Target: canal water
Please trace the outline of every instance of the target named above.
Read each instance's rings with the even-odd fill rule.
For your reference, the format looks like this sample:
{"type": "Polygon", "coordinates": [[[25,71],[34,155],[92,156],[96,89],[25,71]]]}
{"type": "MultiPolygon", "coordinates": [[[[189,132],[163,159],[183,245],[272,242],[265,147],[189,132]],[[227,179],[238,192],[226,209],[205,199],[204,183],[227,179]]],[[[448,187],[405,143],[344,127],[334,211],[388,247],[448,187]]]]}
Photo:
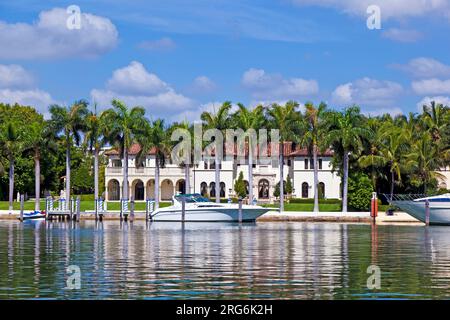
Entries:
{"type": "Polygon", "coordinates": [[[188,223],[183,227],[178,223],[158,223],[148,224],[144,222],[124,223],[118,221],[102,222],[84,221],[79,224],[63,222],[28,221],[22,224],[14,221],[0,221],[0,299],[205,299],[439,299],[450,298],[450,228],[438,227],[407,226],[324,223],[260,223],[240,226],[233,224],[188,223]],[[379,288],[374,288],[379,278],[379,288]]]}

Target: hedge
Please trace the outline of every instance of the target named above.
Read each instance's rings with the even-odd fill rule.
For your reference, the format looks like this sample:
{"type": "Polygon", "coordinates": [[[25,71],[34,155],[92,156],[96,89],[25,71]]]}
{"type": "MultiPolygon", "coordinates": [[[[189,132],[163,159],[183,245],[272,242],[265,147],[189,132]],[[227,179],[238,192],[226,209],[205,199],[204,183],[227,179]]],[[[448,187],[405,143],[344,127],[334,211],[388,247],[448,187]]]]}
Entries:
{"type": "MultiPolygon", "coordinates": [[[[293,198],[288,201],[291,203],[308,204],[312,204],[314,203],[314,199],[306,198],[293,198]]],[[[319,199],[319,203],[322,204],[341,204],[342,200],[338,199],[319,199]]]]}

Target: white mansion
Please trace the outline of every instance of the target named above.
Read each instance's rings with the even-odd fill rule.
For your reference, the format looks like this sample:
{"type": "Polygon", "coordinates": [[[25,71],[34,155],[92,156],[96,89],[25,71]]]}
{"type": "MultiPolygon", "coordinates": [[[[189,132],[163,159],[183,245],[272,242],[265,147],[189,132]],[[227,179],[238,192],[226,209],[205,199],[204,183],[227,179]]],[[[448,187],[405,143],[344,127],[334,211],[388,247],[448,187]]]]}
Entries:
{"type": "MultiPolygon", "coordinates": [[[[292,196],[299,198],[313,198],[313,162],[305,149],[298,149],[294,144],[286,143],[283,151],[285,156],[284,171],[284,179],[291,178],[293,189],[292,196]]],[[[137,167],[135,162],[136,154],[140,151],[140,147],[136,144],[129,149],[129,194],[137,201],[154,198],[155,172],[155,150],[150,150],[143,164],[137,167]]],[[[257,162],[253,167],[253,193],[258,202],[273,202],[275,186],[280,182],[279,167],[271,164],[257,162]]],[[[192,166],[190,172],[190,189],[186,193],[200,193],[205,196],[215,197],[215,169],[214,157],[205,157],[197,164],[192,166]]],[[[106,201],[119,201],[122,195],[123,173],[123,161],[116,150],[112,149],[104,152],[108,159],[105,176],[106,187],[105,196],[106,201]]],[[[160,201],[170,201],[174,194],[185,192],[185,169],[172,163],[167,159],[165,166],[160,169],[160,201]]],[[[318,162],[320,194],[327,198],[340,198],[340,186],[341,178],[331,171],[331,165],[332,151],[329,150],[319,155],[318,162]]],[[[243,164],[235,158],[229,159],[225,157],[222,161],[220,167],[220,198],[234,197],[234,183],[242,171],[245,179],[248,180],[248,162],[243,164]]]]}

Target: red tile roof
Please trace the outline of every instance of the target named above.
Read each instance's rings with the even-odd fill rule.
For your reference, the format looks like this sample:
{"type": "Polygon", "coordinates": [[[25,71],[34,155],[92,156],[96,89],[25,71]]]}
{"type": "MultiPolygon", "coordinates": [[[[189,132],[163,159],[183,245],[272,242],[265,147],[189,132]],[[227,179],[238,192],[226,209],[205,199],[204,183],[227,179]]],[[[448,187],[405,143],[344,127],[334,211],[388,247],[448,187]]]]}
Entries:
{"type": "MultiPolygon", "coordinates": [[[[283,146],[283,151],[284,156],[288,157],[305,156],[309,156],[308,150],[305,148],[301,148],[297,146],[293,149],[294,144],[291,142],[285,142],[283,146]]],[[[224,155],[227,155],[231,153],[235,156],[239,155],[238,154],[238,147],[236,143],[232,144],[225,144],[224,149],[224,155]]],[[[133,144],[128,151],[129,155],[136,155],[141,149],[139,144],[133,144]]],[[[323,156],[330,157],[334,155],[334,150],[328,149],[321,153],[319,151],[319,156],[323,156]]],[[[117,149],[113,149],[107,150],[104,154],[108,156],[111,155],[119,155],[117,149]]],[[[272,152],[272,146],[269,142],[267,145],[267,153],[263,155],[271,156],[272,152]]],[[[150,155],[154,155],[156,152],[156,148],[151,148],[147,154],[150,155]]],[[[249,150],[247,142],[245,148],[245,156],[248,156],[249,150]]],[[[274,144],[275,150],[279,150],[279,144],[274,144]]],[[[257,155],[259,155],[259,144],[256,148],[257,155]]],[[[215,156],[214,148],[211,153],[211,156],[215,156]]]]}
{"type": "MultiPolygon", "coordinates": [[[[140,145],[138,144],[133,144],[128,150],[128,154],[131,155],[136,155],[141,149],[140,145]]],[[[104,152],[105,155],[119,155],[119,152],[114,148],[111,149],[104,152]]],[[[154,147],[150,149],[147,154],[150,155],[154,155],[156,152],[156,147],[155,149],[154,147]]]]}

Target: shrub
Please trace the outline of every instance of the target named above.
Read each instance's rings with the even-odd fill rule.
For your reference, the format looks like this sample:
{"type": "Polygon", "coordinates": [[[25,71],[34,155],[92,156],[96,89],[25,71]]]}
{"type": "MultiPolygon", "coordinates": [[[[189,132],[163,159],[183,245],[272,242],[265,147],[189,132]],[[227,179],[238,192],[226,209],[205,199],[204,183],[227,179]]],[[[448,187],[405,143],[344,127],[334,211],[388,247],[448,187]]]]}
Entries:
{"type": "MultiPolygon", "coordinates": [[[[302,198],[294,198],[290,200],[290,203],[307,204],[312,204],[314,203],[314,199],[306,198],[308,199],[302,198]]],[[[319,203],[322,204],[341,204],[342,201],[339,199],[319,199],[319,203]]]]}
{"type": "Polygon", "coordinates": [[[243,172],[241,171],[236,181],[234,186],[234,190],[237,196],[243,198],[247,197],[246,196],[246,186],[244,181],[243,172]]]}
{"type": "Polygon", "coordinates": [[[349,208],[360,211],[366,210],[370,210],[371,200],[372,199],[373,187],[372,183],[370,179],[366,174],[362,173],[358,173],[350,176],[348,186],[348,204],[349,208]]]}

